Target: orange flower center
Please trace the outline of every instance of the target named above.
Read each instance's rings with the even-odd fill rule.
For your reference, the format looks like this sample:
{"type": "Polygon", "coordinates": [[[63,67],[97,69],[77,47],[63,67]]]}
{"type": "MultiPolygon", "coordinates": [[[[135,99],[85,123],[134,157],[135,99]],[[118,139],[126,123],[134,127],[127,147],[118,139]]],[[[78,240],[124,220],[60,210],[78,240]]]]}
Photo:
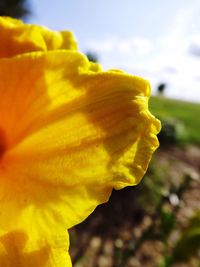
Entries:
{"type": "Polygon", "coordinates": [[[5,135],[3,129],[0,128],[0,159],[2,157],[6,149],[5,135]]]}

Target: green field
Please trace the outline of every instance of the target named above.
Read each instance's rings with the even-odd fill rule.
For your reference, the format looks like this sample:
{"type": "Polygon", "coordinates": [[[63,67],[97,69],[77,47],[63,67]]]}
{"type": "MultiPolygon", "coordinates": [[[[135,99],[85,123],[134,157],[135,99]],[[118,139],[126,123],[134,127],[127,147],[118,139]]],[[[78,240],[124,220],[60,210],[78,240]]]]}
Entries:
{"type": "Polygon", "coordinates": [[[184,135],[184,141],[187,143],[191,143],[200,145],[200,104],[188,102],[177,100],[173,100],[168,98],[162,97],[155,97],[155,96],[150,99],[150,109],[151,111],[156,117],[175,121],[175,123],[182,125],[183,131],[185,132],[184,135]]]}

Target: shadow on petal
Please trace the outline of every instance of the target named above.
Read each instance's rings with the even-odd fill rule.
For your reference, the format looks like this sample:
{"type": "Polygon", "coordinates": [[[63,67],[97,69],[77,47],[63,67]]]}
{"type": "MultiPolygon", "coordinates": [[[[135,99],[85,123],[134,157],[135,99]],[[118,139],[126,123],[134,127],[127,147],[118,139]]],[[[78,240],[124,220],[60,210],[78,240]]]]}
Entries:
{"type": "Polygon", "coordinates": [[[90,64],[85,57],[77,53],[67,52],[52,52],[47,54],[35,53],[10,60],[5,60],[0,69],[2,88],[6,88],[7,92],[0,102],[1,117],[7,130],[6,139],[10,139],[11,150],[3,158],[4,169],[0,170],[1,189],[0,194],[1,203],[0,226],[8,231],[13,229],[13,217],[19,228],[24,227],[24,221],[29,221],[38,229],[38,221],[44,221],[45,228],[57,224],[68,228],[78,223],[88,216],[98,204],[107,201],[113,187],[118,189],[128,185],[133,185],[138,183],[145,172],[152,154],[158,144],[156,134],[159,129],[158,122],[148,113],[147,102],[149,95],[149,86],[147,81],[117,72],[91,72],[90,64]],[[12,116],[7,114],[12,105],[12,116]],[[9,79],[12,73],[13,79],[9,79]]]}
{"type": "MultiPolygon", "coordinates": [[[[156,136],[160,130],[160,122],[148,111],[148,102],[150,94],[150,87],[148,82],[140,78],[118,72],[109,71],[111,72],[94,73],[92,74],[82,74],[78,83],[87,87],[87,95],[85,99],[85,105],[82,110],[92,125],[96,126],[96,133],[94,132],[92,141],[88,140],[94,148],[94,154],[98,151],[98,147],[104,148],[108,155],[107,168],[110,178],[111,186],[117,189],[130,185],[134,185],[138,183],[144,175],[147,169],[148,165],[153,153],[159,144],[156,136]]],[[[106,181],[108,186],[109,180],[106,181]]],[[[74,86],[76,88],[76,80],[74,86]]]]}
{"type": "Polygon", "coordinates": [[[28,236],[22,231],[14,231],[6,234],[0,237],[0,266],[3,267],[34,267],[38,266],[41,267],[45,267],[48,262],[51,250],[49,245],[44,246],[36,250],[29,252],[25,252],[26,250],[26,245],[28,241],[28,236]]]}

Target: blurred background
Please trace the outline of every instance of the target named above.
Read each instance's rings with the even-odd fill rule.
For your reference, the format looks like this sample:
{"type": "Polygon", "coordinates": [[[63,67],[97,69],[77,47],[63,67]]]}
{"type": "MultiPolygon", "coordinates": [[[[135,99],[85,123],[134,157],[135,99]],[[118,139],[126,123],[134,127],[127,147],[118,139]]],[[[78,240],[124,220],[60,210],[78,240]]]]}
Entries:
{"type": "Polygon", "coordinates": [[[154,156],[146,175],[140,184],[136,187],[113,192],[109,202],[97,208],[93,214],[84,222],[70,230],[71,242],[70,253],[75,267],[168,267],[172,266],[183,267],[200,267],[200,261],[200,0],[170,0],[166,1],[146,0],[73,0],[42,1],[36,0],[0,0],[0,14],[20,18],[29,23],[41,24],[55,30],[61,30],[68,29],[74,32],[78,40],[79,49],[86,54],[91,61],[101,62],[105,69],[114,68],[122,69],[132,74],[141,76],[149,80],[152,86],[152,96],[150,100],[150,109],[162,122],[162,130],[159,135],[160,147],[154,156]]]}

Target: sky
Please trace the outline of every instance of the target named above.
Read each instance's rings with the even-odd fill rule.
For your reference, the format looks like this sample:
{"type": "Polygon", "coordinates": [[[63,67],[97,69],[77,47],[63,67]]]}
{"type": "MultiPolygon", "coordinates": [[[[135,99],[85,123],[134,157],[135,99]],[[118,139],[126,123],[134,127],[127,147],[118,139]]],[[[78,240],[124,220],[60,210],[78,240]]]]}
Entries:
{"type": "Polygon", "coordinates": [[[167,84],[166,91],[166,96],[174,98],[179,98],[190,101],[200,102],[200,0],[170,0],[166,1],[156,0],[69,0],[59,0],[55,1],[43,0],[29,0],[32,12],[28,20],[28,23],[41,24],[54,30],[68,30],[73,31],[78,41],[80,51],[85,52],[89,51],[97,54],[99,61],[105,69],[121,69],[131,74],[138,75],[150,81],[152,87],[152,91],[155,92],[158,85],[163,82],[167,84]]]}

